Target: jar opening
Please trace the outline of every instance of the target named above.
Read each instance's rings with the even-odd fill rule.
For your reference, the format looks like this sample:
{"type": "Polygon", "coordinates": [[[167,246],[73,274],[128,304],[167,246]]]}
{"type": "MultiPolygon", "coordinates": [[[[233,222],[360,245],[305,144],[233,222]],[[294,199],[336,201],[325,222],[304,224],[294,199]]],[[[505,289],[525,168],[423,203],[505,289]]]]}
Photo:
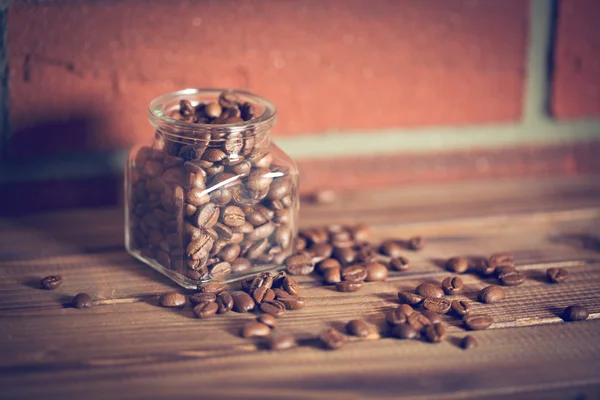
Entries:
{"type": "Polygon", "coordinates": [[[151,124],[160,134],[172,140],[181,141],[223,141],[232,134],[242,138],[263,135],[271,130],[276,120],[277,111],[273,103],[252,93],[238,90],[220,89],[196,89],[192,88],[164,94],[151,101],[148,110],[148,117],[151,124]],[[235,96],[240,102],[249,103],[253,106],[257,117],[244,121],[233,123],[210,123],[181,120],[172,117],[173,113],[178,111],[182,100],[187,101],[194,107],[199,105],[217,101],[221,94],[230,94],[235,96]]]}

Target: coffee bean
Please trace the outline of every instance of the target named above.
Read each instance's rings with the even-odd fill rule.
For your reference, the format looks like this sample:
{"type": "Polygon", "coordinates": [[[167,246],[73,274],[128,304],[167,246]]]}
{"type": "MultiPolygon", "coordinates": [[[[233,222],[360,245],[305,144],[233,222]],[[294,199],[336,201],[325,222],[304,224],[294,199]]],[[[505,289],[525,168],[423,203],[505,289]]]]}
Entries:
{"type": "Polygon", "coordinates": [[[278,300],[272,300],[261,303],[260,307],[263,312],[277,318],[281,317],[285,312],[286,308],[282,301],[278,300]]]}
{"type": "Polygon", "coordinates": [[[359,265],[353,265],[343,268],[341,271],[341,275],[343,280],[352,281],[358,281],[363,282],[367,277],[367,272],[365,268],[359,265]]]}
{"type": "Polygon", "coordinates": [[[341,281],[341,273],[339,268],[328,268],[324,270],[323,275],[323,282],[326,284],[335,284],[341,281]]]}
{"type": "Polygon", "coordinates": [[[344,266],[347,266],[351,264],[355,261],[357,253],[355,250],[350,247],[336,247],[333,252],[333,256],[344,266]]]}
{"type": "Polygon", "coordinates": [[[424,310],[420,313],[427,318],[432,324],[439,323],[443,322],[441,315],[434,311],[427,309],[424,310]]]}
{"type": "Polygon", "coordinates": [[[345,280],[347,281],[342,281],[337,283],[336,285],[336,289],[340,292],[355,292],[361,289],[363,285],[362,281],[351,281],[345,280]]]}
{"type": "Polygon", "coordinates": [[[498,286],[494,285],[490,285],[481,290],[478,295],[479,300],[484,303],[494,303],[504,299],[505,297],[505,293],[503,289],[498,286]]]}
{"type": "Polygon", "coordinates": [[[234,302],[232,296],[227,292],[222,292],[217,295],[216,299],[216,303],[218,307],[217,313],[219,314],[223,314],[228,312],[232,310],[234,305],[234,302]]]}
{"type": "Polygon", "coordinates": [[[415,339],[419,335],[419,331],[415,329],[415,328],[408,324],[400,324],[395,326],[392,330],[392,335],[397,338],[400,339],[415,339]]]}
{"type": "Polygon", "coordinates": [[[461,257],[454,257],[449,259],[448,260],[445,266],[447,270],[452,272],[461,274],[467,272],[469,268],[469,260],[465,258],[461,257]]]}
{"type": "Polygon", "coordinates": [[[407,304],[413,306],[415,306],[420,304],[424,301],[424,297],[407,291],[400,291],[402,292],[398,292],[398,296],[401,303],[407,304]]]}
{"type": "Polygon", "coordinates": [[[279,178],[271,183],[267,196],[268,200],[277,200],[281,199],[290,193],[292,186],[290,180],[286,179],[279,178]]]}
{"type": "Polygon", "coordinates": [[[231,275],[231,266],[229,262],[227,262],[223,261],[218,263],[213,266],[210,274],[211,278],[215,279],[216,280],[224,280],[230,273],[231,275]]]}
{"type": "Polygon", "coordinates": [[[250,270],[251,266],[251,262],[247,258],[239,257],[231,262],[231,269],[232,273],[237,273],[239,274],[244,273],[250,270]]]}
{"type": "Polygon", "coordinates": [[[406,311],[400,308],[397,308],[397,309],[389,311],[386,315],[386,320],[389,324],[393,326],[401,324],[407,323],[408,317],[413,313],[407,314],[404,312],[406,311]]]}
{"type": "Polygon", "coordinates": [[[386,266],[380,263],[370,263],[365,265],[366,275],[367,273],[366,280],[370,282],[379,281],[385,281],[388,276],[388,270],[386,266]]]}
{"type": "Polygon", "coordinates": [[[406,304],[401,304],[396,308],[408,316],[415,312],[413,308],[410,305],[406,304]]]}
{"type": "Polygon", "coordinates": [[[309,253],[305,252],[301,252],[290,256],[286,258],[285,262],[287,269],[288,273],[295,275],[307,275],[311,273],[314,269],[314,264],[311,257],[309,253]]]}
{"type": "Polygon", "coordinates": [[[380,334],[375,326],[363,320],[356,319],[349,321],[346,325],[346,329],[349,334],[362,338],[369,339],[376,339],[380,338],[380,334]]]}
{"type": "Polygon", "coordinates": [[[256,321],[252,321],[247,323],[243,326],[240,334],[242,338],[264,337],[269,336],[271,332],[270,327],[262,323],[256,321]]]}
{"type": "Polygon", "coordinates": [[[451,311],[457,316],[461,318],[467,315],[471,312],[472,308],[471,304],[466,301],[462,300],[453,300],[451,303],[451,311]]]}
{"type": "Polygon", "coordinates": [[[218,221],[220,213],[220,208],[216,204],[212,203],[207,203],[198,209],[196,220],[196,226],[207,229],[213,227],[218,221]]]}
{"type": "Polygon", "coordinates": [[[500,275],[516,271],[516,267],[513,265],[499,265],[501,266],[497,266],[494,271],[495,275],[499,278],[500,275]]]}
{"type": "Polygon", "coordinates": [[[273,283],[273,279],[272,275],[268,272],[263,272],[255,277],[252,282],[249,289],[249,293],[253,292],[257,289],[261,287],[265,287],[265,289],[267,289],[271,288],[273,283]]]}
{"type": "Polygon", "coordinates": [[[245,220],[245,214],[243,210],[239,207],[235,206],[227,206],[222,213],[221,218],[224,224],[231,227],[240,226],[244,224],[245,220]]]}
{"type": "Polygon", "coordinates": [[[318,272],[324,273],[325,270],[330,268],[334,268],[340,270],[341,266],[340,262],[336,259],[332,258],[328,258],[318,263],[317,268],[318,272]]]}
{"type": "MultiPolygon", "coordinates": [[[[250,246],[245,253],[245,257],[251,260],[256,260],[257,264],[259,262],[258,259],[266,250],[269,244],[268,239],[264,238],[259,240],[250,245],[250,246]]],[[[243,253],[242,246],[240,246],[243,253]]]]}
{"type": "Polygon", "coordinates": [[[213,228],[220,238],[227,240],[229,240],[232,238],[233,234],[231,227],[221,223],[216,223],[213,227],[213,228]]]}
{"type": "Polygon", "coordinates": [[[400,271],[404,271],[408,269],[409,267],[409,261],[406,257],[400,256],[402,257],[392,258],[389,263],[389,268],[393,270],[400,271]]]}
{"type": "Polygon", "coordinates": [[[482,330],[487,328],[494,322],[492,317],[488,315],[482,314],[470,314],[463,317],[463,322],[466,328],[472,330],[482,330]]]}
{"type": "Polygon", "coordinates": [[[288,296],[278,296],[276,300],[284,304],[287,310],[298,310],[305,307],[306,301],[303,297],[291,295],[286,295],[288,296]]]}
{"type": "Polygon", "coordinates": [[[424,283],[417,286],[415,290],[415,293],[425,298],[444,298],[444,292],[440,286],[429,283],[424,283]]]}
{"type": "Polygon", "coordinates": [[[550,268],[546,270],[546,275],[550,283],[560,283],[565,282],[568,278],[568,272],[566,269],[562,268],[550,268]]]}
{"type": "MultiPolygon", "coordinates": [[[[72,303],[73,307],[80,309],[89,308],[93,306],[93,299],[89,294],[85,293],[79,293],[73,298],[72,303]]],[[[183,297],[183,301],[185,305],[185,297],[183,297]]]]}
{"type": "Polygon", "coordinates": [[[262,323],[268,326],[272,329],[276,329],[278,327],[278,323],[276,318],[272,315],[268,314],[263,314],[257,317],[257,321],[262,323]]]}
{"type": "Polygon", "coordinates": [[[300,294],[300,287],[298,283],[293,277],[289,276],[285,276],[283,280],[282,281],[281,288],[291,295],[296,295],[296,296],[300,294]]]}
{"type": "MultiPolygon", "coordinates": [[[[513,271],[506,272],[498,275],[498,278],[501,284],[505,286],[516,286],[522,284],[525,280],[525,275],[520,271],[515,270],[513,271]]],[[[497,267],[496,270],[497,271],[499,267],[497,267]]]]}
{"type": "Polygon", "coordinates": [[[230,263],[237,259],[240,253],[241,249],[239,245],[237,244],[228,244],[219,252],[219,256],[222,260],[230,263]]]}
{"type": "Polygon", "coordinates": [[[40,281],[40,286],[42,289],[49,290],[53,290],[57,288],[61,285],[62,281],[62,277],[59,275],[52,275],[44,278],[40,281]]]}
{"type": "Polygon", "coordinates": [[[260,304],[264,301],[268,291],[270,291],[269,287],[261,286],[256,289],[252,292],[252,296],[256,303],[256,304],[260,304]]]}
{"type": "Polygon", "coordinates": [[[368,244],[361,244],[357,245],[356,256],[356,262],[372,263],[377,262],[378,258],[377,252],[375,248],[368,244]]]}
{"type": "Polygon", "coordinates": [[[202,293],[211,293],[218,294],[222,292],[226,289],[226,285],[223,284],[218,282],[208,282],[199,286],[198,291],[202,293]]]}
{"type": "Polygon", "coordinates": [[[495,265],[491,265],[488,260],[483,258],[479,258],[479,259],[474,260],[474,271],[481,276],[485,276],[483,277],[489,276],[494,274],[496,266],[495,265]]]}
{"type": "Polygon", "coordinates": [[[514,260],[513,256],[507,253],[498,253],[491,255],[488,261],[491,267],[496,268],[497,266],[508,265],[514,266],[514,260]]]}
{"type": "Polygon", "coordinates": [[[426,326],[431,325],[431,321],[429,319],[419,312],[414,312],[413,314],[409,315],[407,319],[407,323],[420,333],[426,326]]]}
{"type": "Polygon", "coordinates": [[[233,300],[233,311],[241,313],[246,312],[252,311],[255,307],[255,303],[253,299],[246,293],[242,291],[234,291],[230,293],[233,300]]]}
{"type": "Polygon", "coordinates": [[[448,312],[451,308],[451,304],[448,300],[441,298],[426,298],[424,301],[423,306],[426,310],[430,310],[439,313],[444,314],[448,312]]]}
{"type": "Polygon", "coordinates": [[[462,279],[458,277],[448,277],[443,280],[441,285],[444,292],[448,295],[453,295],[461,293],[464,289],[464,285],[462,279]]]}
{"type": "Polygon", "coordinates": [[[197,293],[189,297],[190,302],[194,305],[206,302],[215,302],[218,296],[214,293],[197,293]]]}
{"type": "Polygon", "coordinates": [[[572,305],[568,307],[563,311],[562,317],[564,321],[579,321],[586,320],[589,316],[589,310],[583,306],[577,305],[572,305]]]}
{"type": "Polygon", "coordinates": [[[475,337],[471,336],[472,335],[467,335],[462,339],[460,344],[461,348],[466,350],[475,348],[478,346],[478,342],[475,337]]]}
{"type": "Polygon", "coordinates": [[[271,171],[266,168],[257,168],[249,174],[246,180],[246,186],[249,190],[258,191],[262,191],[268,189],[273,179],[271,175],[271,171]]]}
{"type": "Polygon", "coordinates": [[[181,307],[185,305],[186,299],[184,295],[176,292],[167,293],[160,296],[159,300],[159,304],[163,307],[181,307]]]}
{"type": "Polygon", "coordinates": [[[356,241],[367,241],[371,235],[371,228],[367,225],[363,224],[359,224],[351,227],[349,229],[352,235],[352,238],[356,241]]]}
{"type": "Polygon", "coordinates": [[[307,240],[304,238],[300,236],[295,239],[293,246],[294,251],[299,252],[300,252],[305,249],[306,249],[307,245],[307,240]]]}
{"type": "Polygon", "coordinates": [[[292,296],[291,294],[284,290],[280,288],[276,288],[272,289],[275,295],[275,299],[279,299],[283,297],[287,297],[292,296]]]}
{"type": "Polygon", "coordinates": [[[340,332],[333,328],[328,328],[320,333],[319,338],[320,340],[327,349],[335,350],[340,348],[344,345],[346,341],[344,337],[340,332]]]}
{"type": "Polygon", "coordinates": [[[419,236],[411,237],[408,241],[408,248],[416,251],[420,250],[424,247],[425,243],[425,239],[424,238],[419,236]]]}
{"type": "Polygon", "coordinates": [[[312,246],[309,252],[313,258],[313,262],[319,262],[328,258],[331,256],[333,250],[332,246],[326,243],[320,243],[312,246]]]}
{"type": "Polygon", "coordinates": [[[290,335],[286,335],[284,336],[280,336],[272,339],[269,343],[269,348],[273,351],[279,351],[291,349],[297,347],[297,343],[294,337],[290,335]]]}
{"type": "Polygon", "coordinates": [[[193,308],[193,312],[197,318],[202,318],[200,319],[208,318],[213,316],[217,313],[219,306],[214,302],[204,302],[198,304],[193,308]]]}
{"type": "Polygon", "coordinates": [[[402,257],[403,248],[396,242],[398,241],[391,240],[387,240],[383,242],[382,243],[380,247],[380,252],[385,255],[389,256],[393,258],[398,258],[402,257]]]}
{"type": "Polygon", "coordinates": [[[432,343],[438,343],[445,340],[447,335],[446,326],[442,323],[435,323],[430,325],[425,328],[424,335],[427,340],[432,343]]]}

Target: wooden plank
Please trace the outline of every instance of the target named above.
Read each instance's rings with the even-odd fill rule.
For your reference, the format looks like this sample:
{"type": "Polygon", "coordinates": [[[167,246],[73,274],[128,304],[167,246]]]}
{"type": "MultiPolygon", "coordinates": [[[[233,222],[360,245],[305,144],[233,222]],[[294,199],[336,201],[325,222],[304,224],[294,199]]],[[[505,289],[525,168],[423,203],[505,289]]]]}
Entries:
{"type": "Polygon", "coordinates": [[[200,396],[204,398],[288,398],[306,399],[329,398],[381,398],[445,399],[494,397],[499,398],[541,398],[535,394],[545,392],[597,394],[600,387],[600,344],[597,338],[600,331],[600,320],[577,323],[475,332],[481,346],[471,351],[460,350],[450,342],[435,345],[391,339],[354,343],[336,352],[332,352],[305,347],[283,353],[233,351],[228,354],[179,353],[162,358],[148,356],[126,362],[80,363],[67,363],[42,367],[33,366],[1,371],[0,380],[5,398],[106,398],[110,397],[151,399],[200,396]]]}

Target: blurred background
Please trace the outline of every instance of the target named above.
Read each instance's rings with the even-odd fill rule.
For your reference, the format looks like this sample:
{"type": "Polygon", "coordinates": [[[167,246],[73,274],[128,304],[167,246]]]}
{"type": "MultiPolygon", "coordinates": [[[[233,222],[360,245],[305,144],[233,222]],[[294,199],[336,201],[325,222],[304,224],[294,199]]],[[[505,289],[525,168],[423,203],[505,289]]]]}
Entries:
{"type": "Polygon", "coordinates": [[[153,132],[147,121],[147,104],[160,94],[190,86],[247,89],[272,100],[280,110],[274,140],[300,164],[301,190],[304,195],[323,189],[349,191],[394,186],[445,183],[460,181],[594,174],[600,170],[600,0],[224,0],[0,1],[0,171],[1,215],[74,207],[121,205],[123,165],[129,147],[137,143],[150,143],[153,132]]]}

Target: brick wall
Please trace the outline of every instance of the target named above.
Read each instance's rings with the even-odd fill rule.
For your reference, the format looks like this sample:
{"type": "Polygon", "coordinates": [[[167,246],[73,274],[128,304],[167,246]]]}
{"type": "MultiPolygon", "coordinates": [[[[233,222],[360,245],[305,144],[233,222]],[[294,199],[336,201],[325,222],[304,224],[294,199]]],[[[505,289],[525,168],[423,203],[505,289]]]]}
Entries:
{"type": "MultiPolygon", "coordinates": [[[[65,1],[12,2],[6,9],[8,44],[8,71],[11,131],[8,162],[57,154],[83,154],[100,151],[121,151],[133,144],[149,140],[151,130],[145,117],[148,101],[165,92],[186,87],[232,87],[251,90],[274,101],[280,112],[274,136],[294,155],[296,151],[302,170],[303,192],[328,185],[334,175],[339,189],[413,183],[416,179],[399,179],[398,171],[424,165],[420,182],[531,174],[594,172],[594,156],[574,145],[557,145],[571,139],[571,126],[552,120],[572,122],[573,141],[591,140],[593,150],[600,133],[600,38],[595,29],[600,17],[600,2],[593,0],[418,0],[251,0],[191,1],[175,0],[65,1]],[[334,165],[350,165],[357,157],[379,170],[377,179],[366,179],[356,172],[345,172],[334,165]],[[324,156],[315,157],[298,149],[320,143],[321,136],[330,138],[324,156]],[[551,10],[546,31],[536,33],[538,16],[531,7],[551,10]],[[527,103],[536,100],[547,105],[548,115],[529,115],[527,103]],[[373,152],[349,144],[348,134],[375,143],[373,152]],[[472,166],[484,157],[490,171],[483,174],[472,166]],[[541,93],[532,93],[532,79],[545,83],[541,93]],[[507,130],[512,137],[503,148],[495,147],[507,130]],[[404,144],[419,147],[419,155],[403,153],[404,144]],[[542,59],[532,71],[532,57],[540,50],[542,59]],[[477,142],[463,139],[473,132],[484,139],[477,142]],[[396,152],[385,147],[385,139],[395,143],[396,152]],[[427,150],[432,138],[440,138],[436,147],[427,150]],[[569,161],[554,163],[557,154],[569,161]],[[322,178],[323,166],[333,172],[322,178]]],[[[5,174],[13,188],[23,184],[5,174]]],[[[51,180],[62,181],[59,173],[51,180]]]]}

